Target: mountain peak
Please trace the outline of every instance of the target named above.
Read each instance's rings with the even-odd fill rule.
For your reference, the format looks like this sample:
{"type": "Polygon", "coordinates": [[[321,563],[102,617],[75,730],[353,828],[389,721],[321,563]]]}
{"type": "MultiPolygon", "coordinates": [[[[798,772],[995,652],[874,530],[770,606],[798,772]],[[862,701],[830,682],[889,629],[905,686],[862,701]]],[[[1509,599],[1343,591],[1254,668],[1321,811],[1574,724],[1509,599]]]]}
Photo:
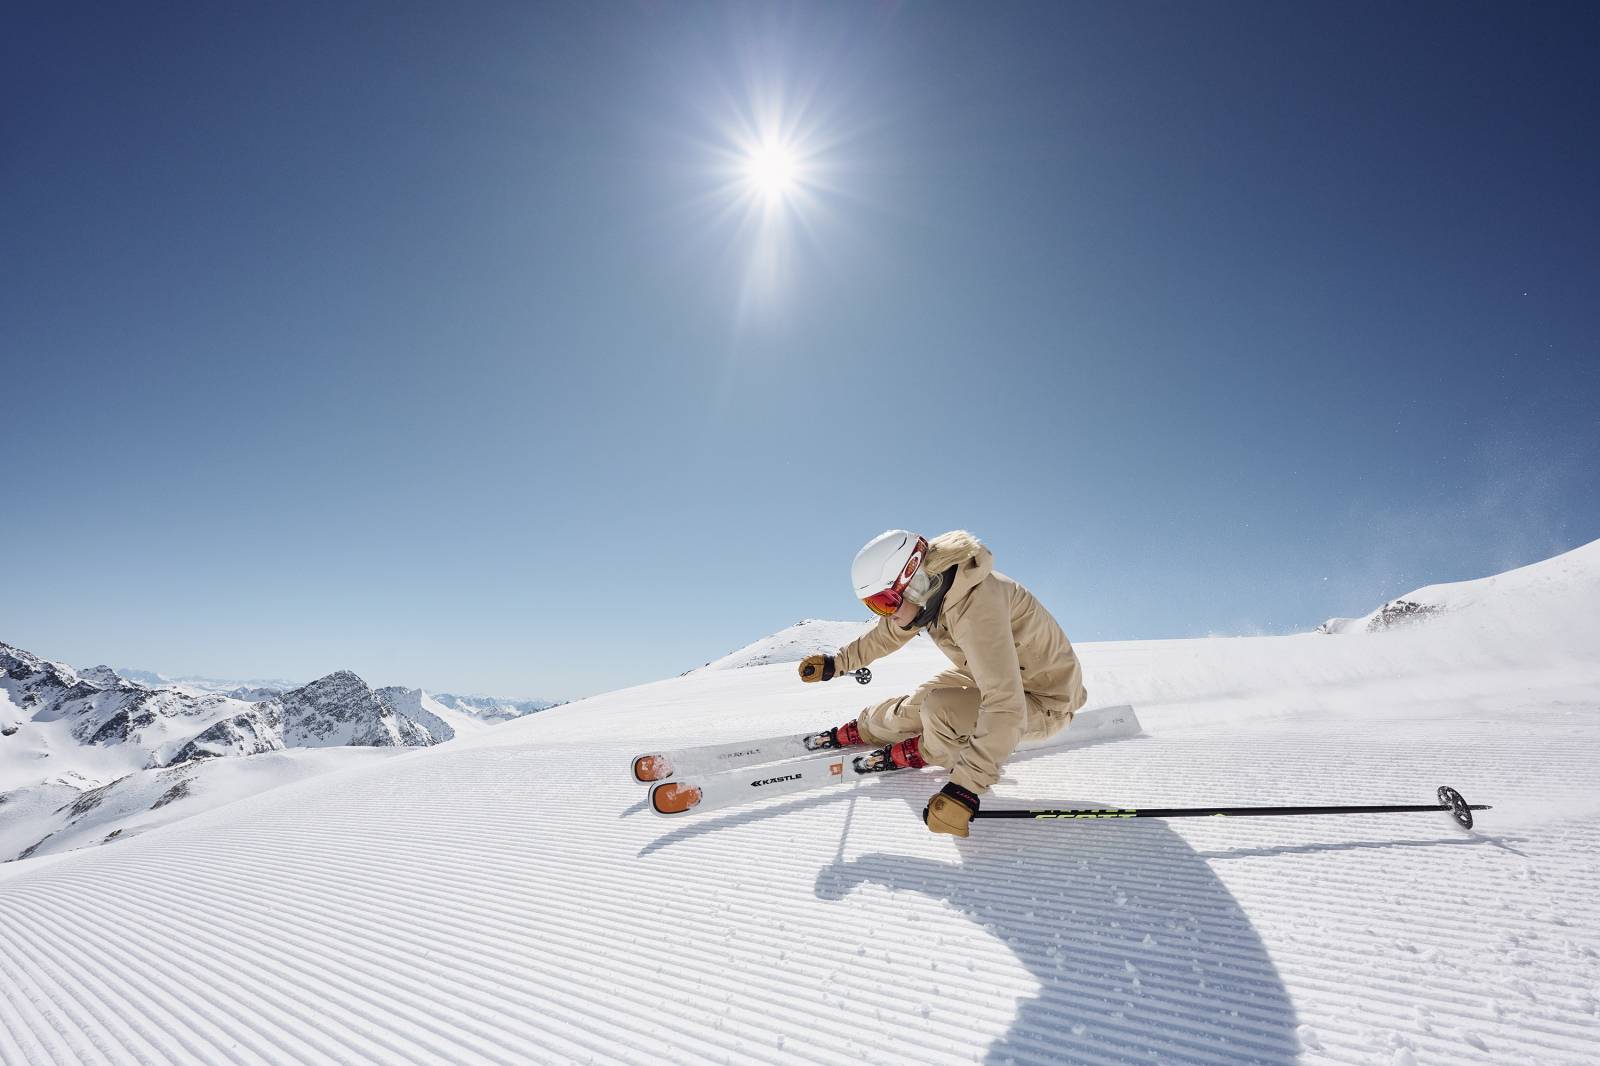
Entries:
{"type": "Polygon", "coordinates": [[[338,670],[312,681],[305,685],[284,694],[285,699],[304,696],[325,697],[329,696],[337,697],[360,690],[370,692],[370,688],[360,676],[349,670],[338,670]]]}
{"type": "Polygon", "coordinates": [[[108,688],[117,688],[124,681],[111,666],[102,664],[78,672],[81,678],[95,684],[108,688]]]}

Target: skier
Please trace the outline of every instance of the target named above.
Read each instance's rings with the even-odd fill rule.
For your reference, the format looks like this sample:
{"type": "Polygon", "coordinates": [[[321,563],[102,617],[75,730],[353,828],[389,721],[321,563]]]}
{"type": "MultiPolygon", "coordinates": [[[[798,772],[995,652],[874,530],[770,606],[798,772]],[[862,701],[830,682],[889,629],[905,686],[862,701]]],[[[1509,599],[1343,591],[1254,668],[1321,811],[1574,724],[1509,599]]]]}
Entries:
{"type": "Polygon", "coordinates": [[[807,746],[819,749],[866,744],[879,749],[861,758],[874,770],[886,771],[934,764],[950,769],[950,779],[923,810],[925,824],[934,832],[966,837],[981,796],[998,780],[1002,766],[1022,741],[1051,737],[1063,730],[1087,700],[1080,664],[1060,625],[1025,587],[995,570],[992,552],[967,531],[952,531],[929,541],[907,530],[890,530],[869,541],[855,557],[851,572],[855,593],[879,619],[875,627],[834,654],[813,654],[800,662],[801,680],[818,683],[857,669],[904,646],[923,628],[955,666],[924,682],[916,691],[868,707],[854,720],[812,737],[807,746]]]}

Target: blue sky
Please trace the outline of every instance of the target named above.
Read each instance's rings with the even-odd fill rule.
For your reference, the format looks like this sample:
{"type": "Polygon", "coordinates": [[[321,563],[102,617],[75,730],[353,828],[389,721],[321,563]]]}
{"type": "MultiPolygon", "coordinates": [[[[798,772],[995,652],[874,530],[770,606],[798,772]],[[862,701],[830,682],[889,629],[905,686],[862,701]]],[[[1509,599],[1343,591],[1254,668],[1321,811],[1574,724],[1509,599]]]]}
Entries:
{"type": "Polygon", "coordinates": [[[374,682],[565,698],[674,674],[804,617],[855,617],[847,566],[859,544],[886,527],[971,528],[993,546],[1001,568],[1035,589],[1077,641],[1302,630],[1417,587],[1521,565],[1600,537],[1599,83],[1588,47],[1600,24],[1593,6],[1449,4],[483,4],[13,5],[0,41],[0,367],[2,640],[81,665],[107,661],[181,673],[307,678],[348,666],[374,682]],[[764,137],[792,154],[796,184],[770,200],[744,182],[741,159],[764,137]]]}

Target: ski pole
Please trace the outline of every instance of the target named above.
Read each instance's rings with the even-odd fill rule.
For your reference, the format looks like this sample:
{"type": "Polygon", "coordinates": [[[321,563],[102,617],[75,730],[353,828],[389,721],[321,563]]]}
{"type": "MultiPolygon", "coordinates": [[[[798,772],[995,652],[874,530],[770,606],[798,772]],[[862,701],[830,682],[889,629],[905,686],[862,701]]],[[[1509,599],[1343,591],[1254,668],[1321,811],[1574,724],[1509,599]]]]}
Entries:
{"type": "Polygon", "coordinates": [[[1474,825],[1471,811],[1492,809],[1489,805],[1468,805],[1457,791],[1447,786],[1440,786],[1437,792],[1440,803],[1433,805],[1356,805],[1334,806],[1151,808],[1027,809],[978,810],[973,818],[1019,818],[1041,820],[1212,817],[1240,817],[1400,813],[1448,811],[1462,827],[1470,829],[1474,825]]]}

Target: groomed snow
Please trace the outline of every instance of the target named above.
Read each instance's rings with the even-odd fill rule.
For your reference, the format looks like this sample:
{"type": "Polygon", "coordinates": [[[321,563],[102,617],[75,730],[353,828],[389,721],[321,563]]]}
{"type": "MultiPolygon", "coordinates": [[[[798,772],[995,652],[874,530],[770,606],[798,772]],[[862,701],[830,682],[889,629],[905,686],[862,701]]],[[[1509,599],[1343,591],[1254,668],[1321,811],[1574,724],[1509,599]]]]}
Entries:
{"type": "Polygon", "coordinates": [[[917,814],[943,777],[929,770],[675,823],[652,818],[625,769],[637,750],[817,728],[850,717],[864,701],[905,690],[944,663],[924,641],[874,666],[874,682],[800,686],[790,664],[704,671],[571,704],[445,744],[330,773],[100,847],[0,866],[0,1061],[7,1063],[1218,1063],[1593,1063],[1600,1037],[1600,857],[1598,545],[1565,556],[1575,573],[1537,595],[1480,602],[1385,633],[1081,645],[1093,704],[1134,703],[1148,736],[1084,749],[1035,753],[1014,761],[987,806],[1430,802],[1439,783],[1493,806],[1468,833],[1442,815],[1151,822],[980,823],[969,841],[930,836],[917,814]]]}

